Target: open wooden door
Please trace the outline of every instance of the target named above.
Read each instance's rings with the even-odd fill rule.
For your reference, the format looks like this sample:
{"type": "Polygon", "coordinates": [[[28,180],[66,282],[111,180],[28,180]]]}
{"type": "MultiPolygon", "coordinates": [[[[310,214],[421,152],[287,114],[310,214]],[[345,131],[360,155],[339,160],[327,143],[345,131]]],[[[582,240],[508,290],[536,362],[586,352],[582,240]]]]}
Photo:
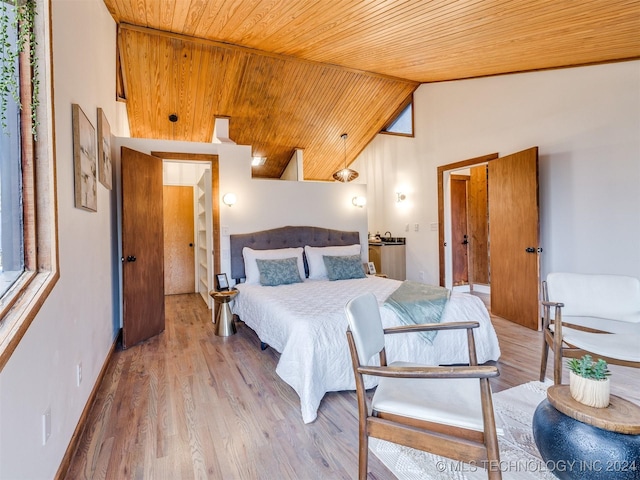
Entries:
{"type": "Polygon", "coordinates": [[[535,147],[530,149],[490,161],[488,178],[489,204],[489,232],[491,283],[491,313],[538,331],[540,322],[539,307],[539,216],[538,193],[538,149],[535,147]]]}
{"type": "Polygon", "coordinates": [[[122,229],[123,279],[123,348],[127,348],[161,333],[165,327],[164,286],[163,261],[164,257],[163,236],[163,172],[161,159],[123,147],[121,155],[122,173],[122,229]]]}

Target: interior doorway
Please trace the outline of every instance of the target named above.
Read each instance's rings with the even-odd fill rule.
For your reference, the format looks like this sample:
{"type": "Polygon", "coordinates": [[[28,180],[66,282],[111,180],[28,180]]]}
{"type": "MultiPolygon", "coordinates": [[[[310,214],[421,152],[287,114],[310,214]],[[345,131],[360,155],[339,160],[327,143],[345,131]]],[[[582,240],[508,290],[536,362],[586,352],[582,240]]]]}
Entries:
{"type": "Polygon", "coordinates": [[[447,165],[438,168],[439,228],[440,285],[452,289],[490,294],[490,277],[488,191],[486,170],[488,161],[499,157],[495,153],[447,165]]]}
{"type": "Polygon", "coordinates": [[[472,290],[481,293],[490,292],[491,312],[532,329],[539,329],[540,319],[538,304],[539,294],[539,256],[542,250],[539,246],[538,165],[538,151],[536,146],[527,150],[502,157],[492,154],[438,167],[438,193],[440,277],[440,284],[451,289],[472,290]],[[455,263],[465,262],[468,278],[466,284],[460,280],[460,267],[454,268],[455,263]],[[472,179],[479,183],[485,183],[486,187],[475,187],[474,193],[470,195],[472,179]],[[466,210],[466,221],[455,220],[455,214],[466,210]],[[485,231],[487,249],[482,246],[485,231]],[[473,224],[470,218],[475,218],[481,224],[473,224]],[[465,245],[462,251],[459,244],[465,245]]]}
{"type": "Polygon", "coordinates": [[[451,274],[453,288],[464,291],[473,291],[477,293],[490,293],[489,243],[488,186],[488,164],[484,163],[459,170],[450,172],[449,179],[450,208],[451,274]]]}
{"type": "Polygon", "coordinates": [[[199,293],[208,307],[212,308],[212,300],[208,292],[213,289],[213,252],[212,205],[211,162],[163,159],[164,214],[165,226],[164,237],[165,295],[188,293],[199,293]]]}
{"type": "Polygon", "coordinates": [[[187,165],[192,164],[199,165],[202,170],[199,170],[197,175],[190,177],[186,182],[192,185],[196,182],[194,189],[194,224],[195,274],[196,290],[214,314],[213,301],[208,292],[214,289],[214,270],[220,266],[220,211],[219,168],[218,155],[174,152],[159,152],[153,151],[153,155],[163,159],[164,164],[180,164],[187,165]]]}

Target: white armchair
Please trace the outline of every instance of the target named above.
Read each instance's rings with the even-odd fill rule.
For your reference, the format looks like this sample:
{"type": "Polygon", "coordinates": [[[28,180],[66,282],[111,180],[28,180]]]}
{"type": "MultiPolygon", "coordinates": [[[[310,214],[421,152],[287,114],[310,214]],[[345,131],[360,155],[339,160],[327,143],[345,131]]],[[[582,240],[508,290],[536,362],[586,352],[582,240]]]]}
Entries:
{"type": "Polygon", "coordinates": [[[640,280],[632,277],[616,275],[594,275],[570,273],[550,273],[542,286],[543,338],[540,380],[545,378],[549,347],[554,351],[554,384],[562,384],[562,357],[578,358],[587,353],[597,358],[601,358],[612,364],[640,367],[640,280]]]}

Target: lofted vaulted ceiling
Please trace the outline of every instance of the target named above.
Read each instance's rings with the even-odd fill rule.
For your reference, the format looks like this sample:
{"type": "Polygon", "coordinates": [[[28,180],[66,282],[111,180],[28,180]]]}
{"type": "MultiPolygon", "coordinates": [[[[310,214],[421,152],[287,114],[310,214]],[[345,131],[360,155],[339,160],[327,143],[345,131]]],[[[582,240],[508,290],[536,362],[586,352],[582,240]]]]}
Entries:
{"type": "Polygon", "coordinates": [[[126,101],[131,134],[136,137],[209,142],[212,138],[215,117],[229,117],[230,136],[236,143],[252,145],[254,155],[268,157],[265,166],[253,168],[254,176],[279,178],[296,148],[303,149],[305,179],[329,180],[333,172],[345,164],[343,133],[348,133],[347,160],[348,164],[399,111],[420,83],[442,81],[640,58],[640,2],[636,0],[428,0],[103,0],[118,24],[119,95],[126,101]],[[169,122],[169,114],[178,114],[178,122],[169,122]]]}

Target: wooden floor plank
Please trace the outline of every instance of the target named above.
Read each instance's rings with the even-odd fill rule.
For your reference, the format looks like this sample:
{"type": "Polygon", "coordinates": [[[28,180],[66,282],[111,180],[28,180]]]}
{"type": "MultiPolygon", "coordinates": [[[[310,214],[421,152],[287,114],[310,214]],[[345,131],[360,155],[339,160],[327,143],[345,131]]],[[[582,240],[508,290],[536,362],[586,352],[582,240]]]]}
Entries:
{"type": "MultiPolygon", "coordinates": [[[[96,398],[66,478],[71,479],[239,479],[353,479],[357,477],[357,410],[354,392],[330,392],[323,398],[316,421],[306,425],[302,422],[298,395],[274,373],[279,355],[270,348],[262,352],[256,334],[242,323],[238,323],[238,333],[230,337],[215,336],[210,312],[198,294],[166,296],[166,330],[153,339],[126,350],[116,349],[96,398]]],[[[540,334],[492,315],[502,352],[498,365],[501,375],[491,380],[494,393],[538,378],[542,338],[540,334]]],[[[640,369],[613,366],[611,392],[640,404],[640,369]]],[[[370,455],[369,479],[388,479],[394,477],[374,455],[370,455]]],[[[550,360],[547,376],[552,375],[550,360]]]]}

